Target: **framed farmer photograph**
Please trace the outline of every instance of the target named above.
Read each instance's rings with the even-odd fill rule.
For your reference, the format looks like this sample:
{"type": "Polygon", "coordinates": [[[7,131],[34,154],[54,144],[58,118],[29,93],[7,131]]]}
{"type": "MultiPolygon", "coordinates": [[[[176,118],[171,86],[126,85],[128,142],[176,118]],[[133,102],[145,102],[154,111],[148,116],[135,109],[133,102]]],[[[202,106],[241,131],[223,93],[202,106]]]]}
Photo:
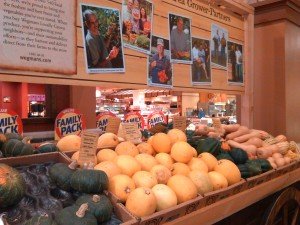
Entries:
{"type": "Polygon", "coordinates": [[[173,84],[173,72],[172,65],[170,61],[170,59],[169,40],[157,36],[153,36],[152,38],[151,49],[151,54],[148,58],[148,77],[147,77],[149,87],[150,86],[156,86],[168,88],[172,88],[173,84]]]}
{"type": "Polygon", "coordinates": [[[88,73],[116,73],[125,72],[125,67],[123,50],[122,45],[121,27],[120,14],[119,10],[115,9],[91,5],[81,4],[81,14],[82,28],[83,36],[85,53],[86,69],[88,73]]]}
{"type": "Polygon", "coordinates": [[[192,84],[195,85],[210,85],[212,81],[211,76],[211,72],[210,51],[210,40],[196,37],[192,37],[192,61],[193,61],[191,69],[191,76],[192,84]]]}
{"type": "Polygon", "coordinates": [[[171,58],[171,62],[174,63],[192,64],[191,57],[191,19],[180,15],[177,15],[169,13],[169,26],[170,42],[171,58]]]}
{"type": "Polygon", "coordinates": [[[243,54],[243,45],[241,44],[229,41],[228,42],[228,70],[227,68],[228,82],[229,84],[238,85],[244,85],[244,70],[243,61],[244,63],[243,54]]]}
{"type": "Polygon", "coordinates": [[[225,29],[215,24],[212,24],[211,31],[211,62],[213,66],[218,67],[225,69],[227,69],[227,53],[228,55],[227,47],[228,35],[228,31],[225,29]]]}

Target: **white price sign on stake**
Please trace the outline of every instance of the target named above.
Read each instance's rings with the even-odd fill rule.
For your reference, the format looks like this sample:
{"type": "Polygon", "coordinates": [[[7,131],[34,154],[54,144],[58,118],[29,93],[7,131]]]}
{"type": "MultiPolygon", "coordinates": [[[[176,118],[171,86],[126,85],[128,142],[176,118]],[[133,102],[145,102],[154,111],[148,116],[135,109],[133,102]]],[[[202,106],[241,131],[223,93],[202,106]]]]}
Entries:
{"type": "Polygon", "coordinates": [[[213,126],[218,133],[220,131],[222,127],[221,128],[221,123],[220,118],[212,118],[213,124],[213,126]]]}
{"type": "Polygon", "coordinates": [[[93,162],[94,164],[96,153],[98,140],[99,134],[94,132],[84,131],[83,130],[81,137],[81,144],[79,152],[79,156],[78,160],[79,164],[83,165],[84,163],[88,163],[93,162]]]}
{"type": "Polygon", "coordinates": [[[187,117],[181,116],[174,116],[173,119],[173,128],[179,129],[180,130],[185,131],[186,127],[187,127],[186,118],[187,117]]]}
{"type": "Polygon", "coordinates": [[[131,122],[129,123],[124,123],[122,124],[123,130],[125,134],[125,139],[134,143],[134,144],[138,144],[142,142],[142,136],[141,132],[138,127],[138,123],[136,122],[131,122]]]}
{"type": "Polygon", "coordinates": [[[113,134],[118,134],[119,127],[121,122],[121,119],[117,117],[109,117],[108,119],[108,123],[106,128],[106,132],[115,133],[113,134]]]}

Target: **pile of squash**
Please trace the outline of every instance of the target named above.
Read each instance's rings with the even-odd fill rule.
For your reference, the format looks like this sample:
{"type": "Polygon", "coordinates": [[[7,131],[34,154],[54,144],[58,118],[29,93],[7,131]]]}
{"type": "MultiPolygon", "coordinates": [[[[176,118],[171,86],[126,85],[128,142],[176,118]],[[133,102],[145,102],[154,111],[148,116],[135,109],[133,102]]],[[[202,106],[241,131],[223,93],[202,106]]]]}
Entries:
{"type": "MultiPolygon", "coordinates": [[[[152,214],[156,211],[160,211],[195,198],[200,195],[216,190],[222,189],[241,181],[241,174],[237,166],[229,160],[225,159],[218,160],[211,153],[205,152],[198,154],[196,149],[189,144],[185,133],[177,129],[171,129],[167,134],[163,133],[157,133],[146,142],[136,145],[128,141],[120,142],[117,137],[111,134],[105,134],[106,138],[100,137],[102,147],[110,144],[114,144],[111,149],[107,148],[103,149],[98,152],[95,160],[98,164],[93,168],[96,170],[102,170],[107,174],[109,181],[108,190],[120,200],[132,214],[138,217],[148,216],[152,214]]],[[[75,153],[72,158],[76,159],[78,153],[75,153]]]]}
{"type": "Polygon", "coordinates": [[[45,143],[41,144],[35,149],[33,145],[30,144],[30,139],[26,137],[24,138],[18,134],[12,133],[1,134],[3,133],[0,134],[0,158],[3,157],[12,157],[23,156],[42,153],[53,152],[58,151],[56,144],[52,143],[45,143]]]}
{"type": "Polygon", "coordinates": [[[300,153],[299,146],[293,141],[288,141],[285,135],[279,135],[275,137],[264,131],[260,130],[250,129],[245,126],[242,126],[238,124],[232,125],[222,125],[221,129],[217,130],[211,127],[208,127],[204,125],[201,125],[196,128],[196,133],[209,136],[209,137],[217,139],[221,141],[223,146],[229,151],[236,148],[244,150],[247,154],[250,159],[264,159],[268,160],[271,165],[274,169],[278,168],[300,159],[300,153]]]}
{"type": "MultiPolygon", "coordinates": [[[[79,169],[77,167],[76,162],[71,163],[73,164],[68,165],[61,163],[57,163],[52,166],[49,171],[49,178],[61,189],[70,192],[76,191],[77,195],[81,195],[74,204],[61,210],[52,218],[44,216],[34,216],[29,220],[24,222],[25,225],[32,225],[37,224],[44,225],[48,224],[59,225],[83,225],[81,224],[96,225],[105,222],[111,219],[113,207],[107,196],[103,194],[103,191],[108,189],[108,176],[102,171],[97,170],[79,169]]],[[[25,192],[27,188],[25,180],[17,170],[5,164],[0,164],[0,210],[17,205],[25,195],[25,192]]]]}

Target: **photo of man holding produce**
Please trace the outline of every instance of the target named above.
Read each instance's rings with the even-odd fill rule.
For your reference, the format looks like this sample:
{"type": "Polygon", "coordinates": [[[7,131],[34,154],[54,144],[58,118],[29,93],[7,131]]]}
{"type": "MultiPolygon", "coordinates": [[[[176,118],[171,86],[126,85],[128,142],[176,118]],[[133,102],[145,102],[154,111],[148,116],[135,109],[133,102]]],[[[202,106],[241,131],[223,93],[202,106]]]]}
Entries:
{"type": "Polygon", "coordinates": [[[156,86],[165,87],[169,88],[172,87],[173,80],[172,71],[172,67],[170,61],[170,52],[168,47],[169,45],[169,41],[160,37],[154,36],[153,35],[152,41],[151,54],[152,55],[148,57],[148,84],[151,86],[156,86]]]}
{"type": "Polygon", "coordinates": [[[125,72],[123,57],[122,43],[121,39],[120,22],[120,14],[118,10],[103,8],[96,7],[87,5],[81,5],[83,29],[83,37],[85,41],[84,48],[85,46],[85,51],[87,67],[87,72],[90,73],[121,72],[125,72]]]}

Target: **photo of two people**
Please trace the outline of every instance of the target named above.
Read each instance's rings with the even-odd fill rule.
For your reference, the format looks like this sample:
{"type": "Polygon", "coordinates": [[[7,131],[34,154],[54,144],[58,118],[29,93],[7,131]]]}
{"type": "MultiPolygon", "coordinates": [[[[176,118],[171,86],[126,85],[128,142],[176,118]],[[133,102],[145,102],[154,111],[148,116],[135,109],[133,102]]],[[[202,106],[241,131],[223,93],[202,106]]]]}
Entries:
{"type": "Polygon", "coordinates": [[[83,29],[83,36],[86,60],[87,70],[88,73],[98,73],[121,72],[125,72],[124,56],[123,55],[122,42],[120,26],[120,13],[118,10],[107,8],[81,4],[82,25],[83,29]]]}
{"type": "Polygon", "coordinates": [[[226,69],[227,67],[227,53],[228,55],[227,47],[228,35],[228,31],[225,29],[215,24],[212,24],[211,31],[211,61],[213,65],[226,69]]]}
{"type": "Polygon", "coordinates": [[[193,37],[192,38],[192,60],[193,62],[191,71],[192,77],[192,83],[195,85],[199,84],[197,85],[210,84],[211,82],[211,76],[210,55],[210,42],[209,40],[193,37]]]}
{"type": "Polygon", "coordinates": [[[153,4],[146,0],[123,0],[122,9],[122,31],[124,46],[139,51],[143,53],[150,54],[150,44],[152,36],[152,28],[153,8],[153,4]]]}
{"type": "Polygon", "coordinates": [[[234,83],[238,84],[242,84],[244,83],[243,68],[243,46],[240,44],[228,41],[228,71],[227,69],[228,74],[228,82],[234,84],[234,83]]]}

